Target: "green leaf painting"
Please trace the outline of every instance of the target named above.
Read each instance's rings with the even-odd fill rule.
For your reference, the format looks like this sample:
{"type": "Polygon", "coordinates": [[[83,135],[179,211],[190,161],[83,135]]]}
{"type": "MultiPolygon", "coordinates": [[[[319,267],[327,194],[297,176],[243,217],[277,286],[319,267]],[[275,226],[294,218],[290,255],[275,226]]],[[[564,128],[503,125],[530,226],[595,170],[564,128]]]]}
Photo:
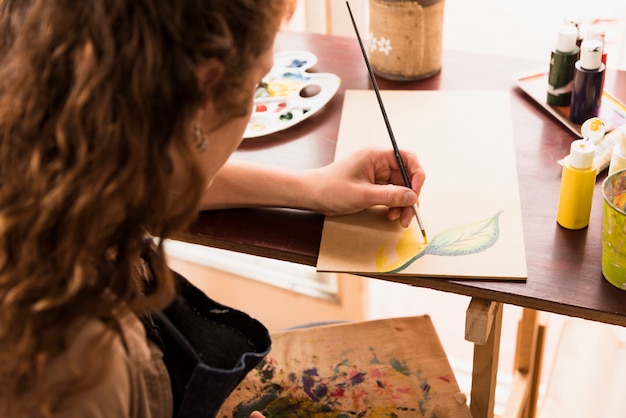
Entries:
{"type": "Polygon", "coordinates": [[[402,271],[418,259],[426,255],[446,256],[450,257],[474,254],[484,251],[493,246],[499,237],[499,218],[502,210],[490,218],[473,223],[454,227],[443,231],[437,235],[427,244],[421,243],[421,238],[414,229],[409,229],[402,234],[395,247],[397,259],[389,261],[385,255],[386,245],[379,247],[376,258],[376,268],[379,273],[397,273],[402,271]]]}

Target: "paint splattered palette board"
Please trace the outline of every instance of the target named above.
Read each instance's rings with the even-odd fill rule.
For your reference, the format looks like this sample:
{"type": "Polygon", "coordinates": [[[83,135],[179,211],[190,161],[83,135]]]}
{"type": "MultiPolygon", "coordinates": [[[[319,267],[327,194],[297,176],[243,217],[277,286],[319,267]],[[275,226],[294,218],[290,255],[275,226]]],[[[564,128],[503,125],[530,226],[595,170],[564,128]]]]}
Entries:
{"type": "MultiPolygon", "coordinates": [[[[420,209],[429,240],[425,244],[414,219],[412,226],[406,229],[388,220],[386,207],[376,207],[351,215],[327,217],[324,222],[317,267],[319,271],[482,280],[490,279],[524,281],[527,277],[527,271],[513,132],[510,91],[404,91],[386,90],[381,93],[398,146],[416,153],[426,173],[426,180],[420,193],[420,209]],[[450,123],[450,115],[454,115],[454,122],[450,123]]],[[[346,90],[338,136],[335,159],[346,158],[356,150],[369,147],[393,150],[373,90],[346,90]]]]}
{"type": "MultiPolygon", "coordinates": [[[[574,123],[569,120],[569,106],[552,106],[547,104],[548,70],[541,70],[518,75],[514,77],[516,83],[527,95],[552,115],[567,128],[579,137],[581,137],[581,125],[574,123]]],[[[626,106],[622,103],[609,92],[605,91],[603,93],[599,117],[603,120],[607,133],[626,123],[626,106]]]]}
{"type": "Polygon", "coordinates": [[[465,395],[461,392],[431,320],[426,315],[305,328],[272,334],[272,350],[260,365],[250,372],[227,400],[217,417],[247,418],[253,410],[258,410],[273,418],[314,417],[320,418],[341,417],[395,417],[399,418],[426,417],[471,418],[465,395]]]}
{"type": "Polygon", "coordinates": [[[275,55],[273,68],[263,79],[256,90],[252,114],[244,135],[244,139],[263,137],[289,128],[307,119],[324,107],[335,94],[340,86],[341,80],[337,75],[329,73],[313,73],[307,71],[317,63],[317,57],[312,53],[305,51],[286,51],[275,55]]]}

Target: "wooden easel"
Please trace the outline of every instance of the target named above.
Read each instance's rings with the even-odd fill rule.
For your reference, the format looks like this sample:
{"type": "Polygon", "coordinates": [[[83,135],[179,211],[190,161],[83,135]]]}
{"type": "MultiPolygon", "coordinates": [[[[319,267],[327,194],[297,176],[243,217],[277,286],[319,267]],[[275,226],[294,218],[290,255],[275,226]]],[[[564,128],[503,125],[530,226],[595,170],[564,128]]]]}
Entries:
{"type": "MultiPolygon", "coordinates": [[[[494,411],[502,320],[503,303],[473,297],[467,309],[465,339],[475,344],[474,349],[470,410],[474,418],[494,418],[494,411]]],[[[540,323],[538,311],[524,308],[518,327],[515,359],[513,387],[502,418],[535,418],[541,372],[541,364],[545,339],[545,325],[540,323]]]]}

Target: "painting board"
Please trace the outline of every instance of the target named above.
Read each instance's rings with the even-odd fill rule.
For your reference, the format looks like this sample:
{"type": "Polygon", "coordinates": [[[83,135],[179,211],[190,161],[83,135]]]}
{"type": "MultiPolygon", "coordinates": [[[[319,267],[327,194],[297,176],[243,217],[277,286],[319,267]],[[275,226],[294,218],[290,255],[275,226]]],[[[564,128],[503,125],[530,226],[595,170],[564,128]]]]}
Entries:
{"type": "MultiPolygon", "coordinates": [[[[384,275],[390,274],[448,278],[526,280],[527,272],[511,114],[510,96],[508,92],[442,91],[382,91],[381,95],[399,148],[416,152],[426,172],[426,181],[420,194],[420,210],[429,239],[428,246],[424,245],[416,221],[406,230],[397,223],[388,221],[385,207],[375,207],[356,214],[325,219],[317,267],[318,271],[328,271],[384,275]]],[[[338,137],[335,159],[347,157],[357,150],[368,147],[391,149],[391,144],[374,91],[366,90],[347,90],[345,98],[338,137]]]]}
{"type": "Polygon", "coordinates": [[[217,417],[248,418],[253,410],[262,411],[268,417],[276,418],[311,417],[315,418],[384,417],[408,418],[421,417],[471,418],[471,414],[459,387],[430,317],[420,316],[384,319],[310,327],[272,333],[272,349],[268,356],[245,377],[225,402],[217,417]]]}

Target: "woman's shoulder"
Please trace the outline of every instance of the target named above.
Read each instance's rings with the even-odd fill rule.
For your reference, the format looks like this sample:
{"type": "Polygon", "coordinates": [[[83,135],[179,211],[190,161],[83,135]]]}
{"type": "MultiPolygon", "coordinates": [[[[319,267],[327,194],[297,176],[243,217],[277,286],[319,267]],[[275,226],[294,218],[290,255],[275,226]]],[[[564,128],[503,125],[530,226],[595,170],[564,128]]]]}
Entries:
{"type": "Polygon", "coordinates": [[[117,317],[119,326],[117,330],[96,319],[83,320],[73,333],[66,351],[55,360],[50,370],[52,380],[71,378],[73,371],[93,367],[100,369],[100,373],[88,375],[86,388],[67,397],[62,404],[62,416],[119,417],[127,416],[153,418],[171,416],[171,392],[168,375],[162,360],[161,352],[147,340],[142,323],[135,315],[129,312],[123,312],[117,317]]]}

